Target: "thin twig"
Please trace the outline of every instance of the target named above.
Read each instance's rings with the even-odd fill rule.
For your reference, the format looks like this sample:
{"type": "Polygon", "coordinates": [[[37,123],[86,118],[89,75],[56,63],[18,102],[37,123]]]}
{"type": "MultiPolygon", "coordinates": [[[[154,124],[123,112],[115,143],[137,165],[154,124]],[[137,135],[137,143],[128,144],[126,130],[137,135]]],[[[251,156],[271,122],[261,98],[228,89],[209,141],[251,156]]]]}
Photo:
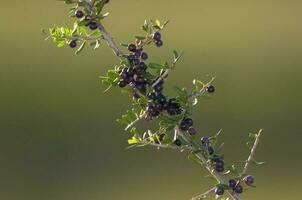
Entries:
{"type": "Polygon", "coordinates": [[[247,160],[246,161],[245,165],[241,174],[242,175],[246,174],[248,169],[252,162],[254,158],[257,147],[259,143],[261,134],[263,130],[264,129],[260,129],[258,133],[255,136],[255,141],[250,153],[250,154],[247,160]]]}

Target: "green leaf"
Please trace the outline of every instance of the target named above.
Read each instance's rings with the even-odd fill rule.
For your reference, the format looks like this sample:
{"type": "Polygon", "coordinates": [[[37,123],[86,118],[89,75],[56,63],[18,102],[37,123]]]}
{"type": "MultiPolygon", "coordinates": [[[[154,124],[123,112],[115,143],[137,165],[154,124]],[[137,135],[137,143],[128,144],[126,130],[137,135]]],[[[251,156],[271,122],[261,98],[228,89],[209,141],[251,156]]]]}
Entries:
{"type": "Polygon", "coordinates": [[[159,69],[163,69],[166,67],[164,65],[155,63],[150,63],[149,66],[149,68],[156,69],[161,70],[159,69]]]}
{"type": "Polygon", "coordinates": [[[144,36],[135,36],[136,39],[142,41],[140,40],[145,40],[147,38],[144,36]]]}
{"type": "Polygon", "coordinates": [[[79,55],[81,53],[85,46],[86,42],[87,41],[83,41],[81,45],[77,50],[75,53],[77,55],[79,55]]]}

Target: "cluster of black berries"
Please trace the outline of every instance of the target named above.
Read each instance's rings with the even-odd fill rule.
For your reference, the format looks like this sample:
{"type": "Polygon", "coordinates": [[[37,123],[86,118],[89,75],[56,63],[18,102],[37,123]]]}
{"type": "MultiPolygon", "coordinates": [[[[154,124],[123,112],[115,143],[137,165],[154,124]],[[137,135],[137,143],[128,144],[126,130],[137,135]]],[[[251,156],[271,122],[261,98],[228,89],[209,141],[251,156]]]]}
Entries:
{"type": "Polygon", "coordinates": [[[191,136],[196,135],[197,131],[196,130],[193,126],[193,120],[190,118],[187,118],[183,119],[179,126],[182,131],[187,131],[191,136]]]}
{"type": "Polygon", "coordinates": [[[146,60],[148,58],[148,54],[144,52],[143,52],[142,48],[138,48],[135,44],[128,44],[128,49],[131,53],[129,54],[127,58],[130,64],[131,65],[120,70],[119,69],[120,81],[118,84],[121,88],[126,87],[124,86],[130,85],[133,89],[137,90],[142,93],[145,94],[146,90],[148,84],[150,84],[145,78],[146,71],[148,67],[147,66],[142,60],[146,60]]]}
{"type": "MultiPolygon", "coordinates": [[[[244,193],[243,192],[243,188],[241,184],[240,185],[240,181],[236,181],[235,179],[230,179],[228,183],[229,188],[233,190],[233,192],[237,193],[238,194],[244,193]]],[[[254,182],[254,177],[250,175],[247,176],[243,178],[245,179],[243,179],[245,183],[249,186],[251,186],[254,182]]],[[[224,190],[225,191],[223,187],[217,187],[215,190],[215,194],[219,195],[219,196],[224,194],[224,190]]]]}
{"type": "Polygon", "coordinates": [[[163,43],[160,32],[155,32],[153,35],[153,40],[156,46],[159,47],[163,46],[163,43]]]}
{"type": "Polygon", "coordinates": [[[84,12],[82,10],[78,10],[75,12],[75,16],[79,19],[83,19],[81,18],[85,17],[85,19],[90,20],[88,21],[90,22],[85,25],[90,28],[92,30],[96,30],[98,27],[98,25],[96,21],[90,18],[92,17],[88,16],[85,16],[84,12]]]}
{"type": "Polygon", "coordinates": [[[161,91],[156,91],[154,88],[154,91],[148,94],[148,97],[150,101],[149,103],[146,111],[147,111],[146,119],[152,119],[157,116],[164,111],[166,111],[169,115],[173,116],[174,115],[178,115],[182,113],[182,111],[181,107],[179,103],[177,103],[175,98],[172,98],[168,100],[165,96],[161,91]]]}

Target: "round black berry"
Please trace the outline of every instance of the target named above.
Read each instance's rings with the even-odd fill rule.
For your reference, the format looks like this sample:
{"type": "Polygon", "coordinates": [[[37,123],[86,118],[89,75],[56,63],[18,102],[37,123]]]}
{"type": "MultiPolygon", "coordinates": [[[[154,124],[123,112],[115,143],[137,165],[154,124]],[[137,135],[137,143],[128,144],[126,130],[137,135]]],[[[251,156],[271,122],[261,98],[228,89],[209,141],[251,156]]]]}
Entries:
{"type": "Polygon", "coordinates": [[[224,161],[221,159],[217,159],[216,162],[215,166],[216,164],[216,168],[220,168],[224,167],[224,161]]]}
{"type": "Polygon", "coordinates": [[[132,63],[134,64],[132,65],[136,65],[135,66],[140,64],[140,60],[138,59],[134,59],[132,63]]]}
{"type": "Polygon", "coordinates": [[[188,132],[191,136],[196,135],[197,132],[195,128],[194,127],[190,127],[188,131],[188,132]]]}
{"type": "Polygon", "coordinates": [[[166,102],[166,98],[163,94],[159,94],[157,99],[160,104],[164,104],[166,102]]]}
{"type": "Polygon", "coordinates": [[[159,40],[156,40],[155,43],[157,47],[159,47],[163,46],[163,41],[159,40]]]}
{"type": "Polygon", "coordinates": [[[186,131],[190,128],[189,127],[185,122],[186,121],[182,121],[180,125],[180,129],[184,131],[186,131]]]}
{"type": "Polygon", "coordinates": [[[135,52],[136,50],[136,45],[134,44],[129,44],[128,46],[128,50],[132,52],[135,52]]]}
{"type": "Polygon", "coordinates": [[[127,84],[127,82],[123,80],[122,80],[118,83],[119,87],[124,88],[127,84]]]}
{"type": "Polygon", "coordinates": [[[80,19],[80,17],[81,19],[84,15],[83,11],[79,10],[77,10],[75,14],[76,17],[80,19]]]}
{"type": "Polygon", "coordinates": [[[187,124],[188,127],[192,127],[193,125],[193,120],[191,118],[187,118],[183,121],[187,124]]]}
{"type": "Polygon", "coordinates": [[[157,84],[154,88],[155,91],[157,92],[161,92],[163,89],[163,85],[159,84],[157,84]]]}
{"type": "Polygon", "coordinates": [[[78,45],[77,44],[76,40],[74,40],[69,43],[70,48],[74,48],[78,45]]]}
{"type": "Polygon", "coordinates": [[[202,137],[201,140],[202,144],[206,146],[209,145],[210,141],[208,137],[206,136],[202,137]]]}
{"type": "Polygon", "coordinates": [[[157,41],[161,40],[161,36],[160,32],[155,32],[153,36],[153,39],[157,41]]]}
{"type": "Polygon", "coordinates": [[[157,97],[156,93],[153,92],[149,94],[148,97],[148,98],[152,100],[156,100],[157,98],[157,97]]]}
{"type": "Polygon", "coordinates": [[[215,91],[215,87],[213,85],[209,85],[207,88],[208,93],[214,93],[215,91]]]}
{"type": "Polygon", "coordinates": [[[235,192],[239,194],[241,194],[243,191],[243,187],[239,184],[237,184],[234,189],[235,192]]]}
{"type": "Polygon", "coordinates": [[[148,58],[148,54],[145,52],[144,51],[141,55],[141,59],[143,60],[147,60],[148,58]]]}
{"type": "Polygon", "coordinates": [[[218,167],[220,168],[216,167],[215,169],[216,171],[221,173],[224,172],[224,167],[218,167]]]}
{"type": "Polygon", "coordinates": [[[229,184],[228,184],[230,188],[235,188],[236,184],[237,186],[237,181],[233,179],[230,179],[229,182],[229,184]]]}
{"type": "Polygon", "coordinates": [[[135,57],[135,55],[131,54],[132,55],[128,55],[127,58],[130,63],[132,63],[134,61],[135,57]]]}
{"type": "Polygon", "coordinates": [[[89,24],[89,28],[92,30],[96,30],[98,28],[98,24],[95,22],[90,22],[89,24]]]}
{"type": "Polygon", "coordinates": [[[245,177],[244,180],[247,185],[252,185],[254,182],[254,177],[250,175],[249,175],[245,177]]]}
{"type": "Polygon", "coordinates": [[[177,138],[174,142],[175,145],[177,146],[181,146],[182,144],[180,140],[178,139],[177,138]]]}
{"type": "Polygon", "coordinates": [[[215,189],[215,194],[220,196],[224,194],[224,188],[220,187],[219,187],[215,189]]]}

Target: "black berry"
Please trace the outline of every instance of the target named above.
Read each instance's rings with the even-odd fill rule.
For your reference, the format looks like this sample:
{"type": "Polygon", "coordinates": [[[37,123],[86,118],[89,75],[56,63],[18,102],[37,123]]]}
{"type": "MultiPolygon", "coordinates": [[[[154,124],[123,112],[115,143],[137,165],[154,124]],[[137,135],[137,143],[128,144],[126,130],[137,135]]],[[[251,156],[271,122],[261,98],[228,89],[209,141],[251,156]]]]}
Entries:
{"type": "Polygon", "coordinates": [[[105,4],[109,3],[110,0],[105,0],[105,4]]]}
{"type": "Polygon", "coordinates": [[[241,194],[243,191],[243,187],[239,184],[237,184],[234,189],[235,192],[239,194],[241,194]]]}
{"type": "Polygon", "coordinates": [[[191,136],[196,135],[197,132],[195,128],[194,127],[190,127],[188,131],[188,132],[191,136]]]}
{"type": "Polygon", "coordinates": [[[220,196],[224,194],[224,188],[220,187],[219,187],[215,189],[215,194],[220,196]]]}
{"type": "Polygon", "coordinates": [[[180,129],[184,131],[186,131],[190,128],[189,127],[185,122],[186,121],[182,121],[180,125],[180,129]]]}
{"type": "Polygon", "coordinates": [[[163,94],[159,94],[158,98],[158,102],[161,104],[164,104],[166,102],[166,98],[163,94]]]}
{"type": "Polygon", "coordinates": [[[177,146],[181,146],[182,144],[180,140],[178,139],[177,138],[174,142],[175,145],[177,146]]]}
{"type": "Polygon", "coordinates": [[[208,93],[214,93],[215,91],[215,87],[213,85],[209,85],[207,88],[208,93]]]}
{"type": "Polygon", "coordinates": [[[235,188],[236,184],[237,186],[237,181],[233,179],[230,179],[229,182],[229,184],[228,184],[230,188],[235,188]]]}
{"type": "Polygon", "coordinates": [[[69,43],[70,48],[74,48],[78,45],[77,44],[76,40],[74,40],[69,43]]]}
{"type": "Polygon", "coordinates": [[[161,36],[160,32],[155,32],[153,36],[153,39],[157,41],[161,40],[161,36]]]}
{"type": "Polygon", "coordinates": [[[210,141],[208,137],[206,136],[201,138],[201,143],[206,146],[209,145],[210,141]]]}
{"type": "Polygon", "coordinates": [[[118,83],[119,87],[124,88],[127,84],[127,82],[123,80],[122,80],[118,83]]]}
{"type": "Polygon", "coordinates": [[[159,47],[163,46],[163,41],[159,40],[156,40],[155,43],[157,47],[159,47]]]}
{"type": "Polygon", "coordinates": [[[80,19],[80,17],[81,19],[84,15],[83,11],[79,10],[77,10],[75,14],[76,17],[80,19]]]}
{"type": "Polygon", "coordinates": [[[143,60],[147,60],[148,58],[148,54],[145,52],[144,51],[141,55],[141,59],[143,60]]]}
{"type": "Polygon", "coordinates": [[[132,52],[135,52],[136,50],[136,45],[132,44],[129,44],[128,46],[128,50],[132,52]]]}
{"type": "Polygon", "coordinates": [[[254,177],[250,175],[249,175],[245,177],[244,180],[247,185],[252,185],[254,182],[254,177]]]}
{"type": "Polygon", "coordinates": [[[149,94],[148,97],[148,98],[152,100],[156,100],[157,97],[156,93],[153,92],[149,94]]]}
{"type": "Polygon", "coordinates": [[[188,127],[192,127],[193,125],[193,120],[191,118],[187,118],[183,121],[187,124],[188,127]]]}
{"type": "Polygon", "coordinates": [[[92,30],[96,30],[98,28],[98,24],[95,22],[90,22],[89,24],[89,28],[92,30]]]}

